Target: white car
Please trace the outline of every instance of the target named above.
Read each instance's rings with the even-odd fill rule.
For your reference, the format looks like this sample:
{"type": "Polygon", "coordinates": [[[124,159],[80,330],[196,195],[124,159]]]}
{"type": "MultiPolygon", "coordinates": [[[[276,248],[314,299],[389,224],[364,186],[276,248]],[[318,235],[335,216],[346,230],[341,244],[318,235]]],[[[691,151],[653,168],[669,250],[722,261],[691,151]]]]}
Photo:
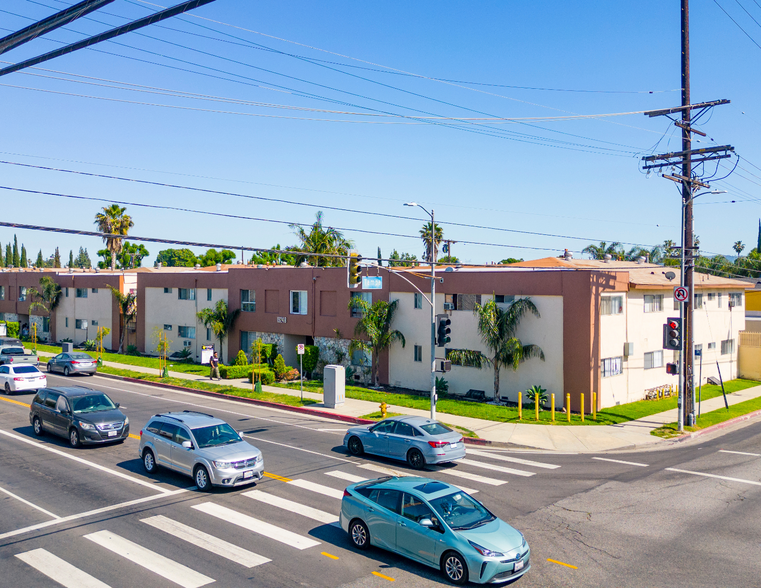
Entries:
{"type": "Polygon", "coordinates": [[[37,367],[27,364],[15,365],[11,364],[9,365],[0,365],[0,383],[6,395],[10,394],[17,391],[34,391],[47,387],[47,383],[46,376],[37,367]]]}

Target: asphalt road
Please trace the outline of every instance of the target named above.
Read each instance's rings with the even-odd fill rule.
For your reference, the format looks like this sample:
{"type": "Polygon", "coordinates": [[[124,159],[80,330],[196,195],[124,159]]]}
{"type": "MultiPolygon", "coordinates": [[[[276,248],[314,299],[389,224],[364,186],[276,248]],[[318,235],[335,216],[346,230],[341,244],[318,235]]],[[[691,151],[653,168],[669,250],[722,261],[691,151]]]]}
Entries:
{"type": "MultiPolygon", "coordinates": [[[[267,477],[254,487],[203,494],[194,490],[192,480],[166,471],[147,477],[137,455],[136,437],[114,446],[71,449],[62,438],[32,436],[27,405],[34,395],[20,394],[0,400],[0,586],[26,587],[69,586],[86,587],[187,586],[336,587],[431,586],[446,585],[437,571],[377,549],[361,553],[353,549],[342,531],[328,522],[339,513],[341,491],[352,479],[377,477],[389,469],[410,475],[406,464],[368,457],[347,456],[341,445],[346,423],[108,379],[49,376],[49,385],[78,384],[101,389],[122,405],[135,436],[155,412],[196,409],[225,419],[264,453],[267,477]]],[[[759,494],[761,490],[761,423],[750,423],[723,435],[665,450],[585,455],[469,448],[466,462],[429,469],[426,474],[473,491],[497,515],[524,532],[532,549],[532,568],[517,584],[524,587],[756,586],[760,584],[759,494]]]]}

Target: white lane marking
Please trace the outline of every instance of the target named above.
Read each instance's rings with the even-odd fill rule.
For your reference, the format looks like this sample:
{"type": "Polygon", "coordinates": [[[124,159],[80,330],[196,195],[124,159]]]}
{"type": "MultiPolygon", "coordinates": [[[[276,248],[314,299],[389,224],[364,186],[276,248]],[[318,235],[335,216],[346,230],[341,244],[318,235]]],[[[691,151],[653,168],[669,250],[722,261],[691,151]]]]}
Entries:
{"type": "Polygon", "coordinates": [[[341,500],[343,496],[343,491],[302,479],[296,479],[286,482],[290,485],[296,486],[310,491],[341,500]]]}
{"type": "Polygon", "coordinates": [[[106,584],[44,549],[40,548],[14,555],[19,559],[66,588],[111,588],[106,584]]]}
{"type": "Polygon", "coordinates": [[[238,546],[162,515],[158,515],[141,520],[141,521],[185,541],[210,552],[244,566],[250,568],[270,562],[270,559],[242,548],[238,546]]]}
{"type": "MultiPolygon", "coordinates": [[[[402,471],[394,470],[390,468],[385,467],[374,464],[369,463],[360,465],[358,467],[369,470],[374,471],[388,475],[401,477],[408,476],[402,471]]],[[[458,483],[457,487],[462,490],[469,494],[473,494],[478,493],[478,490],[469,489],[462,486],[461,487],[458,483]]]]}
{"type": "Polygon", "coordinates": [[[277,445],[280,446],[289,448],[316,455],[323,457],[332,459],[348,463],[352,463],[352,461],[347,459],[337,457],[313,451],[299,447],[277,442],[271,440],[253,436],[246,434],[241,434],[242,437],[277,445]]]}
{"type": "Polygon", "coordinates": [[[719,452],[733,454],[743,455],[748,456],[761,457],[761,454],[745,452],[726,450],[719,450],[719,452]]]}
{"type": "Polygon", "coordinates": [[[319,545],[321,543],[265,522],[231,509],[209,502],[192,505],[192,508],[200,511],[253,532],[264,536],[294,548],[302,550],[319,545]]]}
{"type": "Polygon", "coordinates": [[[1,487],[0,486],[0,491],[31,507],[55,519],[60,519],[61,517],[50,512],[40,507],[1,487]]]}
{"type": "Polygon", "coordinates": [[[35,447],[58,455],[112,475],[166,494],[173,491],[133,477],[123,473],[70,454],[42,443],[0,430],[0,434],[35,447]]]}
{"type": "Polygon", "coordinates": [[[522,470],[518,470],[477,461],[463,458],[457,461],[457,463],[469,465],[474,467],[478,467],[504,473],[526,477],[534,476],[536,472],[527,472],[522,470]]]}
{"type": "Polygon", "coordinates": [[[195,486],[185,489],[181,489],[173,491],[168,494],[158,494],[101,508],[86,512],[68,516],[4,533],[0,535],[0,540],[19,535],[25,533],[40,530],[54,525],[61,524],[94,516],[132,506],[168,497],[196,489],[195,486]]]}
{"type": "Polygon", "coordinates": [[[503,485],[507,483],[507,481],[491,478],[458,470],[454,468],[437,470],[437,472],[454,476],[472,481],[483,483],[488,485],[497,486],[503,485]]]}
{"type": "Polygon", "coordinates": [[[560,465],[550,464],[523,459],[500,454],[495,454],[491,452],[482,450],[468,448],[465,452],[469,455],[475,455],[488,457],[496,460],[521,464],[546,469],[556,469],[561,467],[560,465]]]}
{"type": "Polygon", "coordinates": [[[666,468],[666,471],[671,471],[681,473],[713,478],[742,483],[754,485],[761,486],[761,482],[742,479],[700,472],[696,472],[684,470],[673,468],[666,468]]]}
{"type": "Polygon", "coordinates": [[[277,496],[258,490],[252,490],[243,494],[243,495],[268,505],[283,509],[309,518],[324,524],[338,525],[338,516],[306,505],[277,496]]]}
{"type": "Polygon", "coordinates": [[[110,532],[103,530],[83,536],[87,539],[138,565],[143,567],[168,580],[185,588],[199,588],[215,581],[214,580],[181,564],[110,532]]]}
{"type": "Polygon", "coordinates": [[[315,430],[322,432],[345,432],[349,429],[345,428],[318,428],[315,430]]]}
{"type": "Polygon", "coordinates": [[[644,464],[640,463],[613,459],[598,457],[592,457],[592,459],[609,462],[640,467],[648,467],[648,464],[644,464]]]}
{"type": "Polygon", "coordinates": [[[367,480],[367,478],[362,477],[338,470],[334,470],[336,471],[325,472],[326,475],[353,483],[357,483],[362,482],[367,480]]]}

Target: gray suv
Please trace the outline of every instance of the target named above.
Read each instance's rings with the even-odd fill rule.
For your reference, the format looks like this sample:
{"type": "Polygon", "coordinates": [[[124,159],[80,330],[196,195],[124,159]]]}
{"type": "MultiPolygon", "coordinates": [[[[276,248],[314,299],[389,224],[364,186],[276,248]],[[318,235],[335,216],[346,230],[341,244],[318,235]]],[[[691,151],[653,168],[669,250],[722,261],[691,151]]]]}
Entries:
{"type": "Polygon", "coordinates": [[[234,429],[224,421],[203,413],[189,411],[155,414],[140,433],[139,454],[146,472],[154,473],[159,465],[193,477],[197,488],[202,491],[209,491],[212,486],[233,487],[254,483],[262,478],[264,469],[262,453],[259,449],[244,441],[234,429]]]}

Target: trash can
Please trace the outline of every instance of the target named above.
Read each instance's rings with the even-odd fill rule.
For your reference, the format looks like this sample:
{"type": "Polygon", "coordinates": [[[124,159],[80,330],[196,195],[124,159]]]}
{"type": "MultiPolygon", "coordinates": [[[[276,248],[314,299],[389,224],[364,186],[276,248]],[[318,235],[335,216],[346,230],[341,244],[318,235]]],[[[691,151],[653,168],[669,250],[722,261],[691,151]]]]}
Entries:
{"type": "Polygon", "coordinates": [[[335,408],[344,404],[345,400],[345,368],[340,365],[327,365],[324,369],[324,406],[328,408],[335,408]]]}

